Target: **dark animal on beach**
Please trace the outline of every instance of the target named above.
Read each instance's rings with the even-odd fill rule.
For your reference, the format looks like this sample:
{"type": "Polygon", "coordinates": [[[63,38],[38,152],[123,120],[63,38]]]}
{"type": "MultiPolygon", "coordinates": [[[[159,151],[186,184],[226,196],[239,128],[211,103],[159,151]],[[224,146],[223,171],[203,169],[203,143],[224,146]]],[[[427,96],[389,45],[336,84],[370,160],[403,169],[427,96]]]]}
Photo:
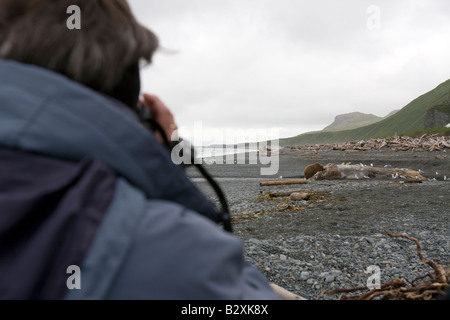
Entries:
{"type": "Polygon", "coordinates": [[[304,175],[305,179],[309,179],[315,175],[316,173],[324,170],[324,168],[321,164],[317,163],[314,163],[314,164],[307,166],[304,170],[304,175]]]}

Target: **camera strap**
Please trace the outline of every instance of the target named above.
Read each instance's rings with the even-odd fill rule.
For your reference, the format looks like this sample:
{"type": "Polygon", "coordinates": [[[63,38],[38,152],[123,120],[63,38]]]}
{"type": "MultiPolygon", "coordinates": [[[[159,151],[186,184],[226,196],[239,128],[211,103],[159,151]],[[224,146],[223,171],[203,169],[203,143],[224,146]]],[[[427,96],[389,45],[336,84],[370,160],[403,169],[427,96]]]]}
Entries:
{"type": "MultiPolygon", "coordinates": [[[[195,148],[190,144],[190,152],[191,164],[198,169],[201,174],[211,186],[215,192],[221,205],[221,210],[219,211],[224,230],[232,233],[233,232],[231,220],[231,216],[227,199],[222,189],[211,175],[202,164],[196,163],[195,158],[195,148]]],[[[152,116],[150,110],[139,103],[138,104],[135,110],[141,121],[146,127],[153,131],[157,131],[161,134],[163,141],[169,152],[179,143],[183,140],[181,138],[177,141],[170,141],[167,136],[164,130],[156,120],[152,116]]],[[[183,166],[185,167],[190,166],[185,164],[183,166]]]]}

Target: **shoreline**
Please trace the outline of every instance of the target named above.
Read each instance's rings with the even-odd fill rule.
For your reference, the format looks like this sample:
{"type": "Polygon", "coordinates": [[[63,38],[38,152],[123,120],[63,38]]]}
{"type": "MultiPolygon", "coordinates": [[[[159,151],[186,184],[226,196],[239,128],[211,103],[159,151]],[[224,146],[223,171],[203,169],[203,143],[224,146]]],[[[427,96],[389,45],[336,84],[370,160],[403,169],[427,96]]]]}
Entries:
{"type": "MultiPolygon", "coordinates": [[[[414,243],[405,239],[390,239],[380,229],[384,228],[394,233],[405,233],[418,239],[422,245],[423,256],[450,269],[450,233],[450,204],[447,197],[450,192],[450,180],[443,181],[443,175],[450,176],[450,159],[444,151],[428,152],[394,151],[363,151],[359,152],[325,151],[315,152],[285,149],[280,152],[280,171],[275,177],[259,176],[260,165],[217,165],[206,167],[222,188],[228,200],[233,219],[234,233],[243,243],[246,257],[253,264],[272,282],[292,292],[311,300],[339,299],[335,296],[322,296],[323,291],[365,285],[368,276],[365,272],[370,265],[380,267],[382,284],[397,278],[409,281],[433,271],[418,259],[414,243]],[[292,185],[261,187],[258,183],[263,180],[274,180],[281,175],[286,179],[303,177],[304,167],[315,162],[331,163],[351,162],[356,163],[399,166],[416,170],[421,169],[429,180],[413,184],[402,184],[394,180],[331,180],[309,181],[304,185],[292,185]],[[302,190],[314,195],[309,201],[292,201],[287,197],[273,198],[268,196],[269,191],[287,191],[302,190]]],[[[213,189],[190,167],[188,173],[201,190],[218,204],[213,189]]]]}
{"type": "MultiPolygon", "coordinates": [[[[389,166],[396,168],[406,168],[423,172],[426,178],[440,180],[444,180],[444,176],[450,178],[450,153],[445,152],[447,150],[431,152],[427,151],[394,151],[386,150],[350,152],[346,151],[313,151],[284,148],[280,150],[278,157],[273,154],[269,164],[263,164],[258,160],[258,164],[249,164],[249,153],[241,154],[241,164],[239,164],[237,156],[234,159],[236,163],[224,163],[216,161],[212,164],[208,162],[209,158],[202,162],[206,170],[215,178],[254,178],[270,180],[281,178],[286,179],[295,179],[304,178],[304,169],[309,165],[316,163],[324,165],[331,163],[339,164],[344,163],[371,165],[380,167],[389,166]],[[261,169],[270,167],[270,165],[279,167],[275,174],[267,175],[261,175],[261,169]]],[[[201,178],[200,173],[194,168],[188,166],[186,173],[193,178],[201,178]]]]}

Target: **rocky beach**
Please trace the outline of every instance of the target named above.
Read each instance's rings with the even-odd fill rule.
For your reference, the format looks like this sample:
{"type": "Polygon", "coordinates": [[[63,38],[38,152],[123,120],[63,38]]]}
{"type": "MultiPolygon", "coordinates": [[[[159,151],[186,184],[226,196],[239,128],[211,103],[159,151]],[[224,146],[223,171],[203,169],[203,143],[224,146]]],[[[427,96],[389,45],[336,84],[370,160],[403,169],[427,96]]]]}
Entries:
{"type": "MultiPolygon", "coordinates": [[[[434,269],[419,259],[416,243],[403,237],[391,237],[384,230],[396,234],[405,234],[420,241],[422,256],[445,269],[450,270],[450,150],[445,144],[448,138],[444,138],[444,144],[428,146],[415,151],[414,147],[394,150],[387,145],[377,148],[354,150],[348,148],[318,147],[284,147],[279,152],[279,171],[273,176],[260,176],[262,164],[214,164],[205,166],[225,192],[232,213],[234,233],[244,244],[245,256],[273,283],[310,300],[342,299],[341,293],[323,294],[337,289],[367,286],[374,278],[381,285],[400,279],[405,285],[412,286],[433,277],[434,269]],[[304,179],[304,169],[312,163],[329,164],[348,163],[374,167],[406,168],[420,172],[426,179],[422,181],[409,181],[401,178],[381,179],[341,179],[308,181],[304,184],[261,186],[264,181],[287,181],[295,179],[304,179]],[[302,200],[292,200],[288,194],[294,191],[305,193],[309,196],[302,200]],[[273,196],[284,191],[288,196],[273,196]],[[372,271],[377,270],[376,279],[372,271]]],[[[186,172],[198,186],[214,201],[218,203],[215,193],[194,167],[189,167],[186,172]]],[[[347,295],[357,295],[366,292],[367,288],[347,295]]]]}

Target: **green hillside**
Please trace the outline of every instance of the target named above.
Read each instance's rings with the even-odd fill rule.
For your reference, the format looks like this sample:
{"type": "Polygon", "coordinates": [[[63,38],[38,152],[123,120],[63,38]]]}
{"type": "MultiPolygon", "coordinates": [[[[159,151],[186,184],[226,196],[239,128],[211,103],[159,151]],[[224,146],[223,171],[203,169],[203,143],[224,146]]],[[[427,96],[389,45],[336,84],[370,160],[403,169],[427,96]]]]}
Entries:
{"type": "Polygon", "coordinates": [[[448,98],[450,89],[450,78],[429,92],[418,97],[392,116],[378,122],[362,127],[350,130],[334,132],[326,132],[322,131],[318,132],[305,133],[291,138],[280,139],[280,145],[283,146],[319,144],[336,143],[390,136],[397,134],[405,133],[424,129],[424,123],[425,115],[428,109],[436,105],[441,103],[448,98]]]}

